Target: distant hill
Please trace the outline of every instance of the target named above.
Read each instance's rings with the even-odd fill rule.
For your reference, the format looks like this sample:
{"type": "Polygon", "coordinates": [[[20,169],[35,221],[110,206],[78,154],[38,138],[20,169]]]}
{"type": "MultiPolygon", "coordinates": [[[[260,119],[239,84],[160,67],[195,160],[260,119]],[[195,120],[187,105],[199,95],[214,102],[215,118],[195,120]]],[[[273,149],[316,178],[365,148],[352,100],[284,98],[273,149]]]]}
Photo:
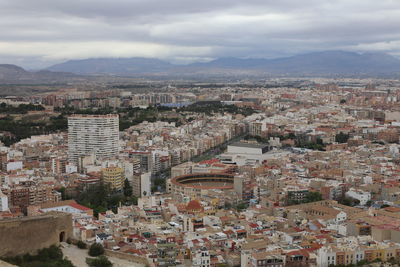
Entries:
{"type": "Polygon", "coordinates": [[[80,76],[76,74],[59,72],[54,72],[46,70],[35,72],[26,71],[26,70],[18,66],[9,64],[0,64],[0,83],[18,83],[22,84],[35,83],[53,83],[71,81],[71,79],[78,79],[80,76]]]}
{"type": "Polygon", "coordinates": [[[284,58],[270,59],[250,59],[222,58],[206,63],[194,64],[200,68],[208,68],[253,70],[266,73],[281,75],[341,75],[348,74],[357,75],[361,74],[370,75],[377,75],[400,74],[400,60],[387,54],[379,53],[370,53],[360,54],[351,52],[335,51],[328,51],[326,52],[318,52],[284,58]]]}
{"type": "Polygon", "coordinates": [[[174,65],[164,61],[158,59],[146,58],[92,58],[94,59],[73,60],[67,61],[67,62],[51,66],[48,70],[53,71],[65,72],[69,72],[79,74],[106,74],[125,75],[141,73],[147,73],[164,72],[174,67],[174,65]]]}
{"type": "Polygon", "coordinates": [[[0,67],[0,80],[14,80],[25,79],[29,79],[33,77],[33,74],[24,70],[24,69],[18,66],[9,64],[1,64],[0,67]]]}
{"type": "Polygon", "coordinates": [[[347,76],[357,75],[374,76],[400,75],[400,60],[392,56],[382,53],[367,53],[361,54],[352,52],[334,51],[328,51],[324,52],[318,52],[277,59],[251,59],[229,58],[221,58],[205,63],[197,63],[186,65],[178,65],[169,63],[158,59],[144,58],[107,58],[76,60],[69,61],[49,67],[48,70],[53,71],[69,72],[77,74],[107,74],[124,76],[153,75],[157,74],[162,75],[193,75],[197,74],[206,75],[222,74],[227,75],[231,74],[266,75],[292,76],[296,75],[347,76]]]}

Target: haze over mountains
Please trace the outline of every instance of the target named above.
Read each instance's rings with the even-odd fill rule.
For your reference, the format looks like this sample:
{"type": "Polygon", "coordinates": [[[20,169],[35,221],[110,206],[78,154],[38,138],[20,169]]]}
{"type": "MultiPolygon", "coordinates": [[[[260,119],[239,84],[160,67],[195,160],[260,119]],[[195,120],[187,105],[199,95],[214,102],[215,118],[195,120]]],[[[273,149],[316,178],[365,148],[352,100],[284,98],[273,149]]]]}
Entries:
{"type": "Polygon", "coordinates": [[[383,53],[368,53],[360,54],[352,52],[334,51],[329,51],[325,52],[318,52],[284,58],[270,59],[250,59],[228,58],[221,58],[205,63],[196,63],[185,65],[178,65],[157,59],[135,58],[107,58],[76,60],[72,60],[52,66],[48,70],[54,71],[71,72],[77,74],[103,74],[124,75],[149,74],[159,73],[172,74],[194,74],[198,73],[207,74],[212,74],[218,72],[227,74],[232,73],[236,73],[283,75],[293,76],[299,75],[385,75],[400,74],[400,59],[394,57],[383,53]]]}
{"type": "Polygon", "coordinates": [[[306,54],[283,58],[271,59],[255,59],[221,58],[205,63],[196,63],[185,65],[173,64],[162,60],[150,58],[100,58],[77,60],[72,60],[52,66],[44,70],[36,72],[29,72],[17,66],[6,64],[0,65],[0,82],[6,83],[53,82],[57,82],[83,78],[81,75],[109,75],[133,77],[153,77],[158,76],[175,78],[195,77],[238,76],[337,76],[349,77],[353,76],[374,77],[400,77],[400,59],[383,53],[368,53],[360,54],[352,52],[334,51],[326,51],[306,54]]]}

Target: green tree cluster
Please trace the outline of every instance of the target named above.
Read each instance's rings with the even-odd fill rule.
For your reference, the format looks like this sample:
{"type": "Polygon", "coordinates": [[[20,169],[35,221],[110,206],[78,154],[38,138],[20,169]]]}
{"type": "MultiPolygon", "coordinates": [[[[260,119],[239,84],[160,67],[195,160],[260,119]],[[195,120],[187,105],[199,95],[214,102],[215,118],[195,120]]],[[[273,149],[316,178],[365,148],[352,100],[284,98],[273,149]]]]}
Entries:
{"type": "Polygon", "coordinates": [[[245,210],[248,206],[248,204],[243,202],[240,203],[236,205],[236,210],[239,211],[245,210]]]}
{"type": "Polygon", "coordinates": [[[191,105],[184,107],[179,108],[177,111],[180,112],[187,112],[204,113],[208,115],[212,115],[214,113],[220,113],[241,114],[247,116],[251,115],[255,113],[255,110],[249,107],[239,107],[235,105],[227,105],[223,104],[220,102],[198,102],[191,105]]]}
{"type": "Polygon", "coordinates": [[[61,250],[58,246],[53,245],[49,247],[42,249],[38,251],[37,255],[26,254],[22,256],[11,257],[3,258],[3,260],[12,264],[22,267],[74,267],[71,261],[63,257],[63,254],[61,250]]]}
{"type": "Polygon", "coordinates": [[[10,132],[13,135],[9,136],[4,136],[0,139],[4,144],[8,146],[23,139],[31,137],[32,135],[36,135],[47,134],[59,131],[67,130],[67,119],[62,116],[52,117],[47,121],[43,120],[33,121],[27,119],[17,120],[10,116],[8,116],[0,119],[0,131],[10,132]]]}
{"type": "Polygon", "coordinates": [[[322,139],[318,138],[317,137],[316,142],[305,141],[301,138],[297,137],[295,143],[296,143],[296,147],[305,148],[315,150],[324,151],[325,149],[325,144],[324,144],[322,139]]]}
{"type": "Polygon", "coordinates": [[[106,256],[101,256],[93,259],[91,258],[86,258],[86,263],[91,267],[112,267],[113,265],[106,256]]]}
{"type": "Polygon", "coordinates": [[[46,109],[41,105],[27,104],[21,104],[17,106],[9,105],[3,102],[3,103],[0,104],[0,113],[11,114],[25,114],[29,112],[30,111],[42,111],[46,109]]]}
{"type": "MultiPolygon", "coordinates": [[[[94,216],[98,217],[98,214],[106,211],[110,209],[116,212],[118,207],[120,203],[127,205],[137,205],[137,198],[131,195],[131,187],[124,187],[123,193],[119,192],[112,191],[109,185],[103,183],[99,183],[99,184],[91,186],[79,194],[76,200],[80,204],[91,208],[94,212],[94,216]]],[[[125,185],[130,184],[125,181],[125,185]]]]}
{"type": "Polygon", "coordinates": [[[347,143],[348,139],[349,139],[349,135],[348,134],[344,134],[343,132],[338,133],[340,134],[336,134],[335,138],[335,142],[342,143],[347,143]]]}

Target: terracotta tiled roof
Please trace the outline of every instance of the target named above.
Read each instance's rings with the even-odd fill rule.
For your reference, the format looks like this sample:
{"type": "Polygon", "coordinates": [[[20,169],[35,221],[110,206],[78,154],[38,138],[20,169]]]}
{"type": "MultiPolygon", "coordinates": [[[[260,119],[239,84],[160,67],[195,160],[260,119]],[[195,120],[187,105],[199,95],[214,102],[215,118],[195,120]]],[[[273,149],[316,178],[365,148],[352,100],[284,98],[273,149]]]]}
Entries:
{"type": "Polygon", "coordinates": [[[202,210],[202,207],[199,201],[195,200],[190,201],[188,204],[187,203],[186,209],[190,211],[198,211],[202,210]]]}

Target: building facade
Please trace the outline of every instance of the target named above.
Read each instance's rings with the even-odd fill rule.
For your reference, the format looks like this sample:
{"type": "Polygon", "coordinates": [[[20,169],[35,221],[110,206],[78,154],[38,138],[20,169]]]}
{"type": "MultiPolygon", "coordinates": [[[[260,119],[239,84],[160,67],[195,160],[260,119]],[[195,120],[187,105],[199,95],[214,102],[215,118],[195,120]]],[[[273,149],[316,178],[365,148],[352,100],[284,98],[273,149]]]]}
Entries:
{"type": "Polygon", "coordinates": [[[119,141],[119,118],[118,114],[111,114],[107,115],[73,115],[68,118],[68,154],[70,162],[76,165],[79,163],[79,158],[92,154],[96,155],[96,159],[109,158],[117,156],[119,147],[118,143],[119,141]]]}
{"type": "Polygon", "coordinates": [[[123,169],[119,167],[110,167],[102,169],[102,174],[103,182],[109,184],[111,188],[111,189],[119,191],[123,189],[124,183],[125,178],[123,169]]]}

